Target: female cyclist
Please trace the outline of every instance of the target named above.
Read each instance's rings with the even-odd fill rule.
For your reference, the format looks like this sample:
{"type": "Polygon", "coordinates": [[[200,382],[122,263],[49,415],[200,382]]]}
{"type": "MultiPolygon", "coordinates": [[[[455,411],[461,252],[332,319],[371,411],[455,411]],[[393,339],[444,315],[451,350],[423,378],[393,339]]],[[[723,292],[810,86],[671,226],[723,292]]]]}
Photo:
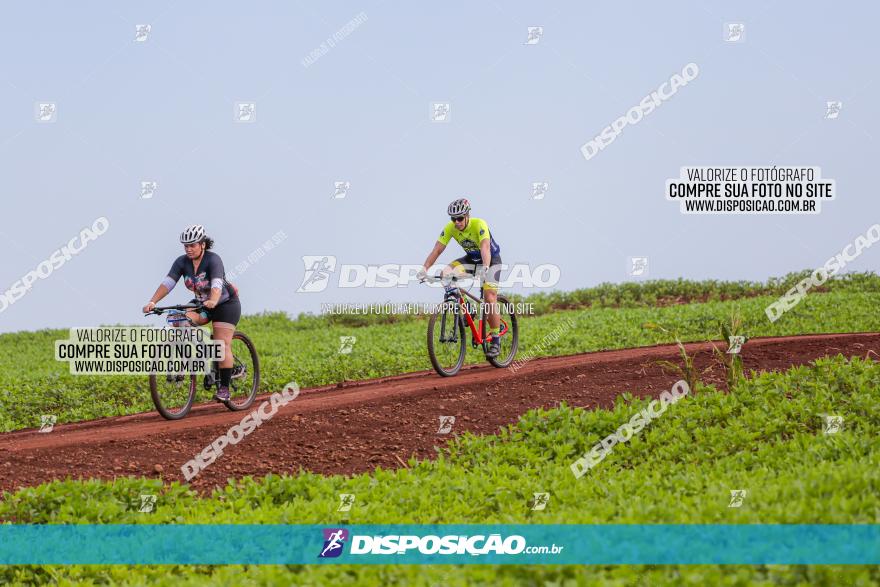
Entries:
{"type": "Polygon", "coordinates": [[[230,399],[229,387],[233,372],[233,356],[231,350],[231,340],[241,314],[241,308],[237,288],[225,280],[225,271],[221,258],[210,250],[214,244],[214,240],[207,236],[203,225],[190,225],[180,234],[180,241],[183,245],[185,254],[175,260],[170,270],[149,301],[143,308],[144,313],[151,311],[175,286],[182,275],[185,286],[196,295],[192,303],[201,303],[207,309],[201,312],[189,311],[185,314],[194,324],[203,325],[212,322],[212,339],[224,341],[225,355],[219,366],[220,384],[215,399],[222,402],[230,399]]]}

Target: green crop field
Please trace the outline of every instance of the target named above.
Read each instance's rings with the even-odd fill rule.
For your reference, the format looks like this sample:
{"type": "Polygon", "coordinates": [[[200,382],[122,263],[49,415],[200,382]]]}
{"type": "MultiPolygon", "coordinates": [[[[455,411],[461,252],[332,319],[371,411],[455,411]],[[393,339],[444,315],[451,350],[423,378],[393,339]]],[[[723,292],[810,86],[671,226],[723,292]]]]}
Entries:
{"type": "MultiPolygon", "coordinates": [[[[880,331],[880,315],[873,310],[880,302],[880,280],[874,274],[860,274],[828,282],[828,293],[812,293],[775,323],[770,323],[763,309],[786,290],[762,296],[768,285],[677,281],[622,284],[617,291],[605,286],[557,295],[552,303],[538,296],[529,298],[544,309],[572,306],[578,309],[550,311],[520,320],[521,342],[519,356],[546,356],[631,347],[673,341],[671,335],[643,328],[646,322],[660,323],[676,331],[685,342],[719,338],[717,323],[737,309],[746,321],[746,333],[752,336],[787,335],[827,332],[880,331]],[[688,296],[715,298],[736,296],[740,299],[656,306],[656,299],[684,299],[688,296]]],[[[277,391],[292,380],[305,387],[376,377],[431,368],[425,346],[426,318],[411,318],[392,323],[373,321],[357,327],[338,316],[301,316],[294,321],[282,312],[244,317],[238,327],[252,337],[260,355],[263,391],[277,391]],[[357,337],[351,354],[339,354],[339,336],[357,337]]],[[[54,360],[54,340],[68,338],[67,330],[44,330],[0,335],[0,432],[38,426],[41,414],[55,414],[60,423],[153,410],[146,377],[69,375],[66,364],[54,360]]],[[[468,351],[468,363],[484,361],[478,351],[468,351]]],[[[800,274],[779,280],[785,288],[800,274]]]]}
{"type": "MultiPolygon", "coordinates": [[[[153,480],[129,479],[106,482],[58,482],[5,495],[0,505],[0,518],[18,523],[254,523],[587,523],[880,523],[880,401],[880,363],[837,356],[781,373],[752,374],[727,394],[702,386],[669,408],[665,413],[578,480],[570,473],[569,464],[646,404],[626,393],[612,410],[592,411],[565,407],[530,412],[495,436],[465,435],[452,442],[436,461],[410,461],[409,468],[347,477],[306,474],[234,482],[205,499],[176,484],[165,487],[153,480]],[[835,434],[823,434],[821,413],[843,416],[843,429],[835,434]],[[159,494],[157,510],[147,515],[136,511],[140,493],[159,494]],[[533,512],[527,505],[534,491],[551,493],[547,509],[533,512]],[[336,513],[339,493],[355,493],[357,501],[349,514],[336,513]],[[729,508],[730,489],[748,490],[741,508],[729,508]]],[[[122,567],[79,566],[0,568],[0,583],[59,582],[185,585],[214,583],[244,585],[285,584],[439,585],[474,584],[594,585],[876,585],[880,579],[878,567],[693,566],[669,567],[376,566],[122,567]]]]}

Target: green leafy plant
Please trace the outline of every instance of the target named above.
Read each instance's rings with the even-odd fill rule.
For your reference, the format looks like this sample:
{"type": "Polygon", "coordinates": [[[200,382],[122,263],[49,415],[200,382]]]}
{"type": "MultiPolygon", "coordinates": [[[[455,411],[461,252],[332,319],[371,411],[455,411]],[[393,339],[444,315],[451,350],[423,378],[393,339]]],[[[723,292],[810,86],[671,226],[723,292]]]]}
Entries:
{"type": "Polygon", "coordinates": [[[735,308],[726,322],[719,321],[719,328],[722,340],[726,342],[726,350],[723,351],[712,341],[714,357],[724,367],[728,389],[731,389],[738,384],[745,378],[742,361],[741,351],[749,337],[743,334],[743,320],[739,311],[735,308]]]}
{"type": "Polygon", "coordinates": [[[685,347],[678,334],[674,331],[655,323],[649,322],[642,325],[649,330],[658,330],[672,337],[677,346],[681,363],[677,363],[666,360],[659,360],[654,363],[667,373],[678,376],[686,381],[691,390],[697,390],[697,383],[701,383],[701,377],[709,368],[701,370],[696,367],[693,355],[689,355],[685,347]]]}

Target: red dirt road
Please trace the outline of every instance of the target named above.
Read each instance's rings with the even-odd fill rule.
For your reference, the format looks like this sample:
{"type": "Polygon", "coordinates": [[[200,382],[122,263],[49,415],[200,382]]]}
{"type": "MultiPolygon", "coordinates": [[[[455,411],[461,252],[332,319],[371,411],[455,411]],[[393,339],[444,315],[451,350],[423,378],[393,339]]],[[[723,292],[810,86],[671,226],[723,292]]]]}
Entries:
{"type": "MultiPolygon", "coordinates": [[[[490,435],[531,408],[554,406],[563,401],[574,406],[590,408],[610,406],[618,395],[627,391],[642,397],[655,396],[671,387],[677,378],[664,373],[653,363],[659,359],[678,360],[675,346],[667,345],[533,360],[516,372],[484,366],[465,369],[456,377],[442,379],[430,371],[349,384],[345,388],[328,387],[308,389],[239,443],[224,450],[224,454],[191,481],[190,486],[205,493],[226,483],[227,478],[298,472],[300,468],[323,474],[366,472],[376,467],[399,468],[411,457],[430,458],[450,438],[465,431],[490,435]],[[439,416],[455,415],[455,423],[449,435],[438,434],[439,416]]],[[[121,476],[144,476],[183,481],[181,466],[247,414],[230,412],[218,404],[203,404],[182,421],[168,422],[154,412],[57,426],[49,433],[25,430],[0,435],[0,490],[12,490],[66,477],[110,479],[121,476]]],[[[779,370],[829,355],[864,356],[880,352],[880,334],[868,333],[753,339],[742,349],[746,369],[779,370]]],[[[709,343],[687,344],[701,368],[712,363],[709,343]]],[[[702,379],[720,387],[723,375],[718,366],[702,379]]]]}

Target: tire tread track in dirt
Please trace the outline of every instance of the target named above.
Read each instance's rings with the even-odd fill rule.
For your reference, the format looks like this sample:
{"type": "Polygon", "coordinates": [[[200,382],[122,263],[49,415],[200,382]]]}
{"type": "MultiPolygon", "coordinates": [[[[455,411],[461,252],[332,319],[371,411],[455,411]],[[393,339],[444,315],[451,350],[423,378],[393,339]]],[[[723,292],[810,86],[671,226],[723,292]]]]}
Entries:
{"type": "MultiPolygon", "coordinates": [[[[448,439],[462,433],[493,434],[530,409],[555,406],[564,401],[569,405],[590,408],[611,406],[618,395],[628,391],[639,397],[657,397],[677,380],[654,364],[658,359],[678,360],[677,348],[672,344],[531,360],[515,372],[483,365],[466,368],[457,377],[441,378],[429,371],[306,390],[237,445],[227,447],[222,455],[189,483],[201,493],[226,484],[227,478],[291,473],[304,469],[323,474],[356,474],[379,467],[398,468],[410,457],[432,458],[448,439]],[[451,434],[438,434],[440,416],[457,417],[451,434]]],[[[0,490],[12,490],[66,477],[111,479],[122,476],[160,477],[167,482],[184,479],[179,468],[247,414],[230,412],[216,403],[197,405],[186,419],[176,422],[165,421],[156,412],[59,425],[50,434],[29,430],[0,434],[0,490]]],[[[880,352],[880,333],[862,333],[752,339],[743,348],[744,367],[748,370],[781,370],[828,355],[861,356],[880,352]]],[[[713,363],[710,343],[693,343],[685,346],[696,355],[697,366],[702,369],[713,363]]],[[[717,365],[702,378],[722,389],[724,376],[717,365]]]]}

